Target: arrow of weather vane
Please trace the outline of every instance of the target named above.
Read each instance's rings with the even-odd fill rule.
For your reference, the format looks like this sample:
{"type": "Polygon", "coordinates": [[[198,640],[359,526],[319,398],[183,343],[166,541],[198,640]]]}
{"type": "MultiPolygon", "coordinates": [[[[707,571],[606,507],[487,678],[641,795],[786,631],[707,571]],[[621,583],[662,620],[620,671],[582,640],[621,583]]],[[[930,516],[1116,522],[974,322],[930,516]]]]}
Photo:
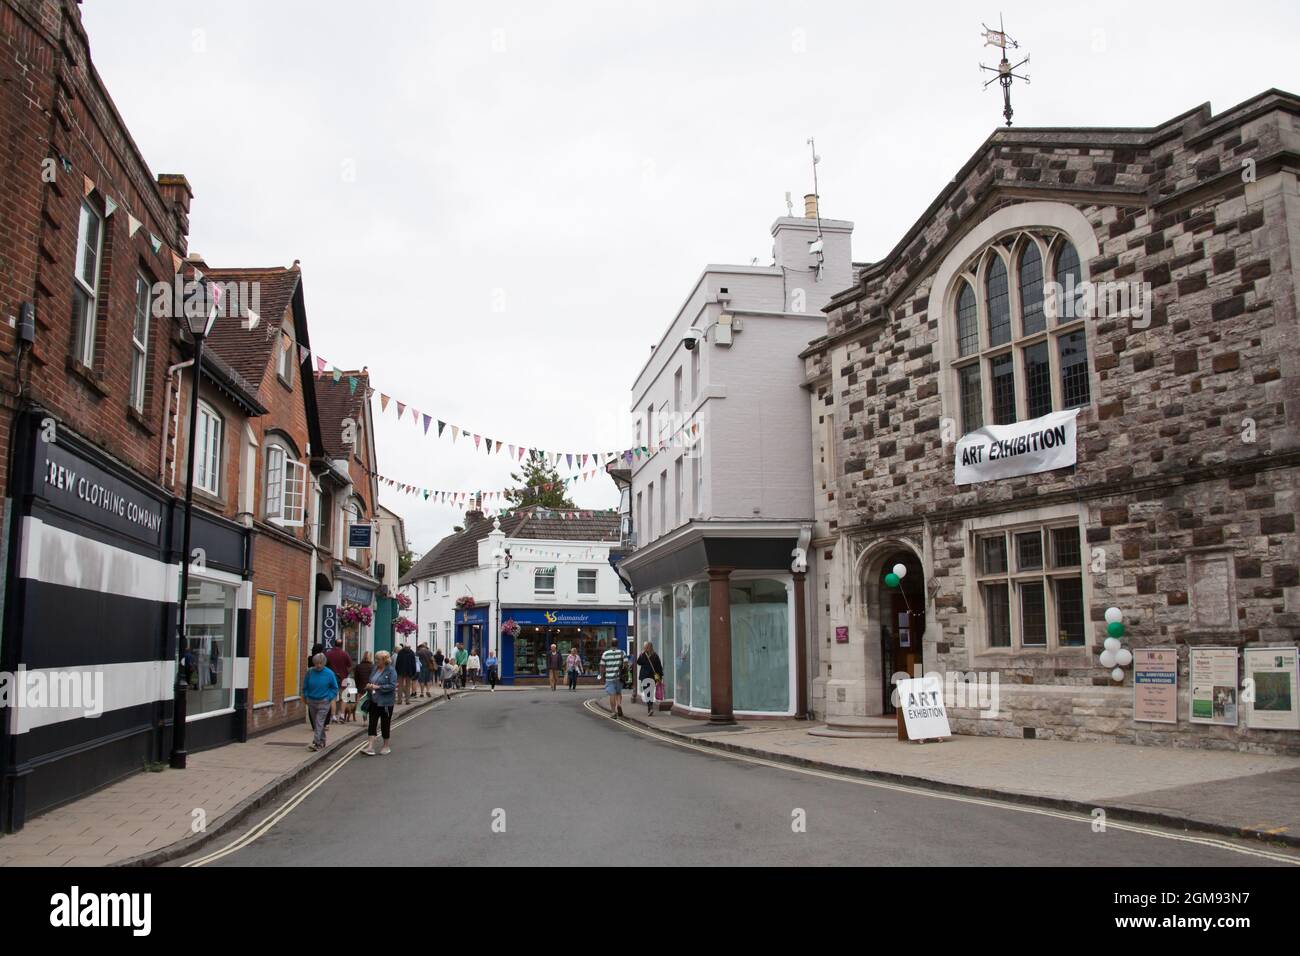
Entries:
{"type": "Polygon", "coordinates": [[[998,30],[993,30],[983,23],[986,45],[1000,48],[1003,54],[997,67],[980,66],[981,70],[995,73],[995,76],[984,83],[985,90],[995,81],[1001,83],[1004,99],[1004,114],[1008,128],[1012,125],[1013,111],[1010,98],[1010,89],[1013,79],[1022,79],[1026,84],[1030,82],[1029,77],[1014,72],[1020,67],[1029,62],[1029,56],[1012,66],[1007,55],[1007,48],[1018,49],[1019,44],[1005,33],[1000,15],[998,30]]]}

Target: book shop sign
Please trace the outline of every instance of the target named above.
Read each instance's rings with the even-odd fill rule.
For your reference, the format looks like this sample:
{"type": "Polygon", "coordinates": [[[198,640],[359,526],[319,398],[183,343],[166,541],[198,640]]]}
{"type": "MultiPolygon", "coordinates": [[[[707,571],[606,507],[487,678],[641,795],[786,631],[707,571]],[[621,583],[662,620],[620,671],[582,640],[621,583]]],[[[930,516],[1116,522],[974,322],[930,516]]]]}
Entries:
{"type": "Polygon", "coordinates": [[[963,485],[1043,472],[1075,465],[1077,460],[1077,408],[1007,425],[991,425],[969,432],[957,442],[955,458],[955,484],[963,485]]]}

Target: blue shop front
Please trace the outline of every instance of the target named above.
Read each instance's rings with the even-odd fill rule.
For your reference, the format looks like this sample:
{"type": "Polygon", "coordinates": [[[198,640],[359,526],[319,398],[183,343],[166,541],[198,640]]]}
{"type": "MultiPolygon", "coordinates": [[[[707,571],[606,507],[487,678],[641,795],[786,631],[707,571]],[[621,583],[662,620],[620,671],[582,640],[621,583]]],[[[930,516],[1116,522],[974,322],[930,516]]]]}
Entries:
{"type": "Polygon", "coordinates": [[[535,607],[506,607],[501,610],[501,622],[512,620],[519,626],[514,639],[503,636],[501,640],[501,679],[506,684],[546,681],[546,657],[551,644],[555,644],[559,653],[567,657],[570,649],[576,648],[582,661],[584,682],[596,683],[600,657],[612,642],[627,652],[629,610],[625,608],[582,608],[574,609],[535,607]]]}
{"type": "MultiPolygon", "coordinates": [[[[467,608],[458,608],[455,612],[455,642],[462,644],[468,652],[476,652],[483,658],[489,648],[484,642],[489,630],[489,618],[490,608],[486,605],[467,608]]],[[[449,653],[453,648],[445,648],[449,653]]]]}

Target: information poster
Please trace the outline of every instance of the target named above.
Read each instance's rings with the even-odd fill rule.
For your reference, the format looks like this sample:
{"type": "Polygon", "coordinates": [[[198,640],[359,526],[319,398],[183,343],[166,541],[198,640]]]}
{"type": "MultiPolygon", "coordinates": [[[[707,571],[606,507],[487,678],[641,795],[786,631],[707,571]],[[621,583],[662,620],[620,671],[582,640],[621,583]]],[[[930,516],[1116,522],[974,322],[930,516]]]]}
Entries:
{"type": "Polygon", "coordinates": [[[897,681],[898,705],[902,710],[908,738],[914,740],[932,739],[952,736],[943,698],[944,682],[936,675],[931,675],[923,678],[904,679],[897,681]]]}
{"type": "Polygon", "coordinates": [[[1133,669],[1134,677],[1134,720],[1143,722],[1177,724],[1177,649],[1171,648],[1146,648],[1134,649],[1133,669]]]}
{"type": "Polygon", "coordinates": [[[1190,652],[1190,722],[1234,726],[1238,723],[1237,711],[1238,699],[1238,656],[1236,648],[1192,648],[1190,652]]]}
{"type": "Polygon", "coordinates": [[[1244,651],[1245,677],[1251,682],[1253,701],[1247,708],[1247,726],[1261,729],[1300,730],[1300,710],[1297,706],[1297,684],[1300,673],[1300,650],[1294,647],[1276,648],[1249,648],[1244,651]]]}

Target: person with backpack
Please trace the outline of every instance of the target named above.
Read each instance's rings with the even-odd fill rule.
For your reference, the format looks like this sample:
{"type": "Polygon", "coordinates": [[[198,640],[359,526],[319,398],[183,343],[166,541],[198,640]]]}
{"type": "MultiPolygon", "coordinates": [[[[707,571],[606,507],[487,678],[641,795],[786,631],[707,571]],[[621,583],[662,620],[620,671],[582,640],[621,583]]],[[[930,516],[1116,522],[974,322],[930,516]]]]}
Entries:
{"type": "Polygon", "coordinates": [[[654,650],[651,642],[647,641],[643,644],[642,652],[637,659],[638,675],[640,692],[647,705],[647,715],[653,715],[655,702],[658,698],[658,688],[662,680],[663,670],[662,660],[654,650]]]}

